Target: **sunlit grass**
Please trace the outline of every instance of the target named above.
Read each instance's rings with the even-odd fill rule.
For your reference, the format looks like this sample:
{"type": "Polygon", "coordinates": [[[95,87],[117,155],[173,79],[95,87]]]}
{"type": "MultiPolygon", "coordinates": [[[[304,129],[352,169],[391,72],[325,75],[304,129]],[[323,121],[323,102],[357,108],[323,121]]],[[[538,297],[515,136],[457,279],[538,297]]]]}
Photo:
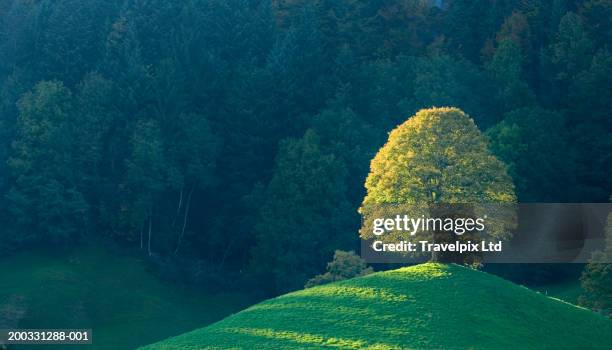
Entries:
{"type": "Polygon", "coordinates": [[[599,336],[603,334],[612,334],[612,321],[589,311],[545,296],[491,275],[455,265],[423,264],[308,289],[292,293],[262,302],[212,325],[151,346],[145,349],[335,349],[446,349],[450,348],[503,349],[513,348],[530,349],[548,348],[561,349],[583,348],[586,343],[590,349],[612,349],[612,337],[599,336]]]}

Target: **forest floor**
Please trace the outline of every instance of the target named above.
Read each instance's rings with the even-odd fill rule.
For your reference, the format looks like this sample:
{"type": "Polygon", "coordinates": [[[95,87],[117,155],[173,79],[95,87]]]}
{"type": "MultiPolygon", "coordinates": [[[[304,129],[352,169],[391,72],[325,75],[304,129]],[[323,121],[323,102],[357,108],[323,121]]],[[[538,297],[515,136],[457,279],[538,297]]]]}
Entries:
{"type": "MultiPolygon", "coordinates": [[[[241,293],[212,293],[200,288],[182,286],[161,280],[148,271],[143,259],[126,254],[119,254],[104,247],[98,245],[51,253],[48,249],[37,249],[0,258],[0,328],[85,328],[93,330],[93,345],[70,346],[70,349],[86,348],[92,350],[131,349],[170,337],[219,320],[233,312],[239,311],[256,301],[251,297],[241,293]]],[[[60,346],[15,346],[14,349],[60,349],[60,346]]]]}

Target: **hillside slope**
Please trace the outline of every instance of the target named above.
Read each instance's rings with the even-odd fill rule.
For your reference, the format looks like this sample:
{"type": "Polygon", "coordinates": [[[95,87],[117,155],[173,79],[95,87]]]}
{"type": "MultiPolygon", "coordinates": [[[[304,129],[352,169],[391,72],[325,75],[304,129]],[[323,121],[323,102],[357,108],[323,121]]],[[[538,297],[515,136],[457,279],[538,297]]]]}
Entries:
{"type": "Polygon", "coordinates": [[[147,350],[156,349],[318,349],[322,348],[363,349],[455,348],[506,349],[517,347],[521,349],[612,349],[612,321],[585,309],[545,296],[492,275],[455,265],[423,264],[290,293],[255,305],[210,326],[146,347],[147,350]]]}
{"type": "Polygon", "coordinates": [[[144,261],[129,254],[123,255],[115,249],[111,250],[98,245],[82,246],[68,251],[54,252],[49,249],[30,250],[6,257],[0,257],[0,328],[93,328],[93,345],[49,346],[42,345],[18,346],[15,349],[89,349],[102,350],[131,349],[175,335],[216,321],[252,303],[252,298],[238,293],[230,294],[210,293],[200,288],[184,287],[167,283],[148,272],[144,261]]]}

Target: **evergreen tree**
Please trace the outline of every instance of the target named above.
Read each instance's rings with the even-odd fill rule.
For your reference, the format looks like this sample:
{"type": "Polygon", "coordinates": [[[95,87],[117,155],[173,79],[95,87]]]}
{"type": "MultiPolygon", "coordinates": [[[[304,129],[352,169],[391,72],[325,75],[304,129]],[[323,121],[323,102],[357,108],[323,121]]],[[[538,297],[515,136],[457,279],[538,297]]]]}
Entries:
{"type": "Polygon", "coordinates": [[[515,181],[518,198],[522,202],[568,202],[576,198],[575,177],[574,173],[576,166],[572,150],[567,142],[569,133],[566,127],[564,115],[536,107],[518,109],[507,113],[502,121],[487,131],[492,151],[497,157],[508,165],[509,173],[515,181]]]}
{"type": "Polygon", "coordinates": [[[38,17],[37,19],[44,29],[40,31],[39,36],[33,39],[37,42],[32,48],[36,50],[30,53],[45,58],[41,60],[35,60],[33,65],[42,79],[60,79],[69,87],[74,87],[87,72],[95,68],[103,56],[104,40],[108,24],[117,13],[119,0],[102,1],[96,0],[62,0],[54,2],[39,1],[38,17]]]}
{"type": "Polygon", "coordinates": [[[80,187],[83,193],[88,197],[88,202],[92,204],[99,202],[102,189],[101,183],[105,181],[106,172],[104,168],[104,164],[107,148],[107,142],[113,130],[113,126],[122,115],[115,103],[116,99],[116,90],[113,82],[105,78],[98,73],[91,73],[86,75],[77,87],[77,93],[75,97],[75,104],[76,121],[78,125],[78,130],[75,134],[75,162],[73,166],[81,170],[80,187]]]}
{"type": "Polygon", "coordinates": [[[592,35],[596,38],[599,45],[606,45],[612,42],[612,22],[609,20],[612,16],[612,1],[608,0],[588,0],[579,2],[579,12],[585,19],[585,23],[591,35],[592,35]]]}
{"type": "Polygon", "coordinates": [[[290,139],[282,142],[277,160],[274,175],[265,190],[255,226],[257,243],[253,249],[252,269],[266,281],[272,281],[271,290],[284,291],[301,288],[307,279],[323,269],[336,247],[345,247],[352,239],[346,217],[341,214],[350,208],[345,197],[345,165],[335,157],[322,152],[319,145],[319,137],[310,129],[301,139],[290,139]]]}
{"type": "Polygon", "coordinates": [[[612,180],[609,175],[612,164],[612,160],[609,156],[609,150],[612,143],[612,124],[609,117],[609,102],[612,97],[612,91],[608,88],[612,82],[612,56],[609,51],[604,49],[596,53],[592,58],[589,68],[580,72],[570,84],[567,100],[570,121],[573,126],[569,137],[577,152],[583,155],[577,158],[579,167],[575,170],[579,183],[583,184],[582,197],[577,199],[586,202],[598,202],[605,201],[612,187],[612,180]]]}
{"type": "Polygon", "coordinates": [[[458,106],[471,114],[480,126],[486,126],[496,121],[492,109],[492,103],[487,98],[490,85],[486,78],[478,68],[468,61],[443,54],[432,57],[423,57],[416,61],[414,84],[415,88],[413,100],[408,105],[416,112],[417,108],[439,106],[458,106]]]}
{"type": "MultiPolygon", "coordinates": [[[[347,171],[351,176],[347,177],[347,196],[355,208],[359,205],[359,201],[363,198],[363,180],[366,176],[368,171],[368,162],[374,154],[375,141],[379,135],[374,129],[351,109],[344,106],[344,99],[340,96],[330,103],[328,107],[312,119],[311,127],[319,136],[321,149],[326,153],[332,154],[346,165],[347,171]]],[[[349,216],[358,215],[352,209],[349,216]]]]}
{"type": "Polygon", "coordinates": [[[533,94],[523,79],[522,55],[518,46],[511,40],[503,40],[495,51],[492,59],[487,65],[487,70],[493,81],[497,93],[495,97],[498,112],[501,113],[524,106],[534,105],[535,99],[533,94]]]}
{"type": "Polygon", "coordinates": [[[381,137],[385,136],[386,131],[401,122],[401,111],[405,109],[415,111],[418,107],[414,101],[415,79],[415,67],[419,62],[415,57],[401,56],[393,60],[389,59],[381,59],[369,62],[365,62],[356,68],[356,72],[350,78],[347,89],[350,93],[347,97],[347,103],[354,111],[379,132],[381,137]]]}
{"type": "Polygon", "coordinates": [[[14,142],[9,165],[14,181],[7,197],[10,203],[9,207],[14,218],[24,233],[20,240],[36,240],[59,243],[64,243],[80,238],[87,227],[86,215],[88,207],[78,187],[80,176],[80,169],[73,167],[75,157],[74,144],[78,126],[73,114],[74,102],[70,91],[59,81],[40,82],[19,100],[19,114],[17,122],[18,141],[14,142]]]}
{"type": "Polygon", "coordinates": [[[557,75],[552,78],[559,82],[561,88],[561,92],[565,93],[569,83],[583,70],[589,66],[590,58],[593,53],[594,46],[590,36],[585,29],[581,18],[573,12],[568,12],[560,21],[555,40],[550,47],[550,60],[557,75]]]}

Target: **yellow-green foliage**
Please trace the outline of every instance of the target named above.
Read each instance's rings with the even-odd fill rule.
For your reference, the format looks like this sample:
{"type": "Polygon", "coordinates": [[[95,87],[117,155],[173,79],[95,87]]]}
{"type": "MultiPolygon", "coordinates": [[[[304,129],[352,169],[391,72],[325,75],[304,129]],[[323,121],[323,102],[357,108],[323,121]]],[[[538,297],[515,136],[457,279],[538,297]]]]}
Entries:
{"type": "Polygon", "coordinates": [[[146,347],[145,350],[264,349],[452,349],[611,349],[612,321],[591,311],[545,296],[492,275],[460,266],[428,263],[374,274],[306,289],[262,302],[210,326],[146,347]]]}
{"type": "MultiPolygon", "coordinates": [[[[402,205],[411,209],[412,215],[417,217],[426,213],[430,204],[450,204],[454,203],[469,204],[514,203],[516,199],[513,182],[506,170],[506,166],[489,151],[487,138],[479,130],[472,119],[458,108],[432,108],[421,110],[391,132],[387,142],[378,152],[371,162],[370,171],[365,184],[367,192],[359,212],[364,216],[364,228],[373,216],[381,217],[381,213],[385,212],[384,207],[402,205]]],[[[499,221],[497,233],[489,229],[489,234],[501,238],[508,238],[506,230],[514,224],[514,214],[504,211],[503,216],[489,215],[489,221],[499,221]]],[[[368,238],[369,230],[362,228],[361,233],[362,238],[368,238]]]]}
{"type": "Polygon", "coordinates": [[[387,142],[379,151],[371,162],[371,171],[366,181],[367,195],[363,201],[363,205],[376,204],[421,203],[426,202],[445,203],[511,202],[516,201],[512,179],[507,175],[505,165],[493,156],[488,149],[487,140],[478,129],[471,118],[457,108],[433,108],[422,110],[392,131],[387,142]]]}

